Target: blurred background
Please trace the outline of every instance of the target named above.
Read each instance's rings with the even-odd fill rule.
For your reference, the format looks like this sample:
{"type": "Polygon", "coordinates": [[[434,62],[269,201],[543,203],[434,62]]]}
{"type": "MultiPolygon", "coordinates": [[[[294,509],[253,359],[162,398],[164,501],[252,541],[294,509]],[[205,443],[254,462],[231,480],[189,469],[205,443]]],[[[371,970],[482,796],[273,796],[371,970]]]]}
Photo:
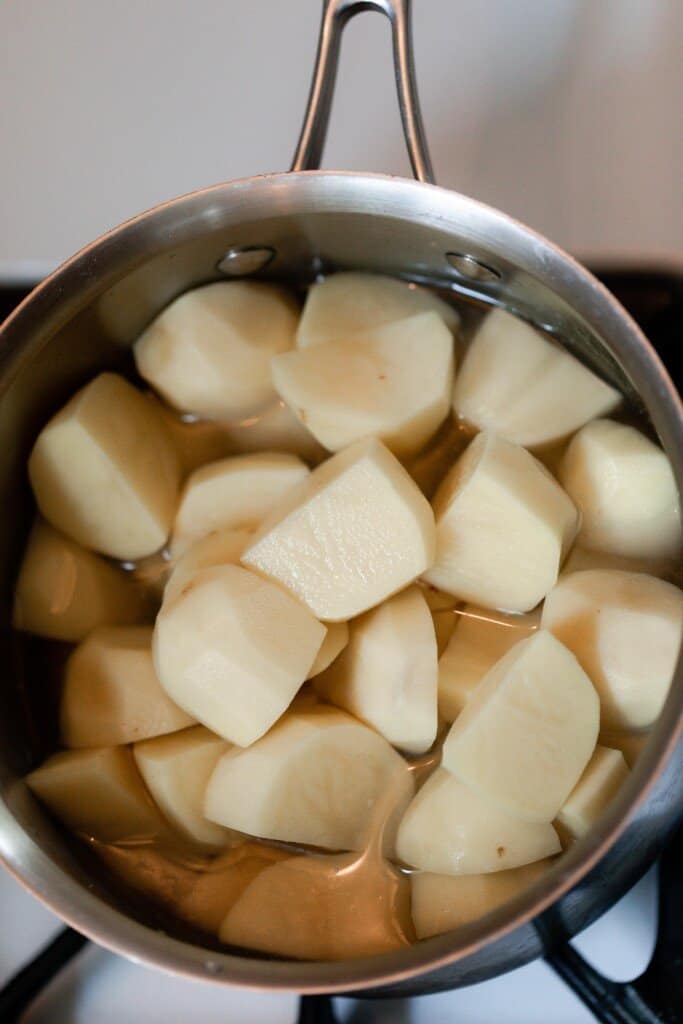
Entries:
{"type": "MultiPolygon", "coordinates": [[[[3,144],[0,215],[0,280],[31,280],[40,277],[89,240],[133,214],[171,196],[226,179],[286,168],[293,153],[307,94],[318,29],[320,0],[35,0],[0,0],[0,138],[3,144]]],[[[683,1],[674,0],[413,0],[416,59],[421,101],[438,182],[502,208],[584,258],[667,258],[683,252],[683,1]]],[[[388,26],[382,17],[365,17],[351,23],[346,34],[325,167],[408,174],[393,84],[388,26]]]]}

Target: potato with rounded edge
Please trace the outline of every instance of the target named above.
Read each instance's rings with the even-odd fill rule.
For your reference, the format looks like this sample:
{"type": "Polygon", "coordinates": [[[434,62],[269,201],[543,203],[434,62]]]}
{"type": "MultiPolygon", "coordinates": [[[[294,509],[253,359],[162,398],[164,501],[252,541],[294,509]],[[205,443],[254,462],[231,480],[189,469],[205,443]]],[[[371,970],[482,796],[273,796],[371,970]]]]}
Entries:
{"type": "Polygon", "coordinates": [[[309,671],[307,679],[310,679],[325,671],[340,654],[348,644],[349,636],[348,624],[344,622],[336,622],[327,624],[327,632],[312,667],[309,671]]]}
{"type": "Polygon", "coordinates": [[[443,481],[433,502],[436,521],[437,551],[434,565],[422,576],[427,582],[462,599],[490,608],[525,613],[535,607],[555,584],[562,559],[573,539],[578,525],[577,512],[570,499],[542,465],[524,449],[492,434],[482,433],[474,439],[443,481]]]}
{"type": "Polygon", "coordinates": [[[170,303],[150,324],[135,344],[134,353],[138,371],[170,404],[182,412],[193,413],[210,420],[226,420],[247,417],[257,413],[276,398],[270,375],[270,357],[292,347],[298,319],[297,305],[293,297],[283,289],[274,285],[251,281],[217,282],[187,291],[170,303]]]}
{"type": "Polygon", "coordinates": [[[609,806],[629,776],[629,771],[622,751],[598,745],[579,780],[560,810],[555,823],[564,845],[585,835],[609,806]]]}
{"type": "Polygon", "coordinates": [[[447,647],[439,661],[438,689],[439,695],[439,714],[445,721],[452,722],[464,707],[476,686],[497,661],[515,644],[536,629],[540,621],[540,615],[536,613],[524,615],[508,615],[468,604],[452,614],[454,625],[454,630],[447,647]]]}
{"type": "Polygon", "coordinates": [[[434,522],[431,507],[398,461],[378,440],[370,439],[355,443],[317,467],[301,485],[286,495],[255,535],[242,557],[242,564],[274,579],[304,602],[320,620],[345,621],[365,611],[411,583],[431,564],[434,554],[434,522]]]}
{"type": "Polygon", "coordinates": [[[25,781],[34,794],[69,828],[105,843],[158,838],[167,832],[167,826],[143,785],[129,749],[118,746],[65,751],[52,755],[40,767],[29,774],[25,781]]]}
{"type": "Polygon", "coordinates": [[[477,686],[453,724],[443,746],[442,765],[463,782],[473,787],[508,813],[530,822],[541,823],[553,820],[581,775],[594,750],[598,735],[600,710],[598,696],[590,680],[572,653],[550,633],[543,629],[517,643],[498,661],[477,686]]]}
{"type": "Polygon", "coordinates": [[[126,380],[114,373],[102,373],[74,395],[40,432],[30,455],[28,469],[31,485],[41,512],[48,522],[82,545],[118,559],[135,560],[154,553],[164,545],[168,537],[177,502],[180,470],[177,458],[167,435],[146,399],[126,380]]]}
{"type": "Polygon", "coordinates": [[[155,666],[160,682],[173,701],[208,728],[233,743],[246,747],[264,734],[283,713],[306,678],[324,638],[325,629],[301,603],[272,583],[235,565],[221,565],[197,571],[183,588],[164,602],[156,620],[153,649],[155,666]]]}
{"type": "Polygon", "coordinates": [[[221,849],[233,839],[233,833],[207,819],[203,812],[204,797],[208,781],[218,760],[231,749],[231,744],[202,726],[197,726],[172,734],[145,740],[134,745],[133,754],[139,771],[157,805],[170,823],[187,839],[207,847],[221,849]]]}
{"type": "Polygon", "coordinates": [[[163,592],[164,600],[169,600],[182,590],[196,572],[202,569],[224,564],[237,564],[242,553],[251,537],[251,533],[246,530],[226,529],[213,532],[196,541],[177,559],[168,576],[163,592]]]}
{"type": "Polygon", "coordinates": [[[123,572],[61,534],[43,521],[37,519],[29,536],[15,588],[12,625],[15,629],[53,639],[77,643],[98,626],[132,624],[144,620],[146,608],[141,592],[123,572]]]}
{"type": "Polygon", "coordinates": [[[316,690],[326,700],[345,709],[377,730],[394,746],[414,754],[423,753],[433,745],[437,730],[437,644],[431,615],[421,589],[413,585],[353,621],[350,626],[350,643],[334,664],[315,681],[316,690]]]}
{"type": "Polygon", "coordinates": [[[373,822],[373,812],[389,788],[396,786],[407,799],[412,792],[413,783],[403,760],[381,736],[342,711],[319,704],[300,711],[291,710],[266,735],[246,749],[230,751],[218,762],[207,787],[204,812],[210,820],[256,837],[311,845],[333,850],[357,850],[365,848],[373,822]]]}
{"type": "Polygon", "coordinates": [[[438,768],[428,779],[409,805],[399,825],[396,842],[396,854],[401,861],[419,870],[455,875],[475,875],[515,868],[560,852],[560,843],[556,831],[549,822],[529,822],[510,815],[442,768],[438,768]]]}
{"type": "Polygon", "coordinates": [[[587,547],[620,556],[641,559],[667,559],[679,554],[682,544],[679,496],[669,459],[661,448],[633,427],[605,419],[593,421],[581,429],[572,440],[564,456],[560,471],[560,481],[582,513],[578,541],[587,547]]]}
{"type": "Polygon", "coordinates": [[[508,902],[532,885],[551,866],[552,860],[544,859],[521,867],[488,874],[455,876],[428,872],[416,872],[410,876],[412,917],[417,938],[422,939],[453,930],[467,923],[475,921],[508,902]]]}
{"type": "Polygon", "coordinates": [[[453,337],[437,313],[425,313],[349,338],[345,337],[279,355],[272,360],[273,381],[277,391],[321,444],[335,452],[361,438],[372,436],[379,438],[398,457],[409,458],[423,447],[449,413],[454,369],[453,337]]]}
{"type": "Polygon", "coordinates": [[[352,337],[358,332],[371,330],[425,312],[433,311],[438,314],[452,333],[457,333],[460,317],[456,310],[431,292],[416,285],[383,275],[358,272],[338,272],[313,285],[309,288],[297,331],[296,346],[302,348],[340,338],[352,337]]]}
{"type": "Polygon", "coordinates": [[[60,711],[60,730],[63,743],[69,747],[92,747],[125,744],[187,728],[194,720],[172,701],[157,679],[152,660],[152,627],[102,627],[92,632],[70,656],[67,662],[60,711]]]}
{"type": "Polygon", "coordinates": [[[308,467],[296,456],[279,453],[258,453],[232,457],[203,466],[192,473],[184,485],[174,523],[170,550],[176,557],[199,539],[218,530],[256,528],[282,496],[310,475],[308,467]]]}
{"type": "Polygon", "coordinates": [[[609,729],[645,729],[654,723],[666,700],[678,657],[683,627],[683,593],[674,585],[645,574],[624,572],[617,570],[588,570],[564,576],[547,598],[542,611],[542,627],[550,631],[573,652],[594,683],[600,697],[602,726],[609,729]]]}
{"type": "Polygon", "coordinates": [[[495,309],[486,316],[477,330],[466,354],[455,385],[453,402],[456,414],[482,430],[492,431],[510,441],[531,448],[549,444],[569,435],[589,421],[614,409],[621,399],[619,392],[604,382],[558,344],[547,339],[529,324],[503,309],[495,309]]]}

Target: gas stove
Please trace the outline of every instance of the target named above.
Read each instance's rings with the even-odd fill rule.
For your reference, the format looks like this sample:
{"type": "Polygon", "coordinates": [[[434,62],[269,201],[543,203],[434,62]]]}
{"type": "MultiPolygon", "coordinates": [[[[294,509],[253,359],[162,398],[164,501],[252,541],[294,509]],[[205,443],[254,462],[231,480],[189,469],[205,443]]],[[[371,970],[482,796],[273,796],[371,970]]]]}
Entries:
{"type": "MultiPolygon", "coordinates": [[[[447,993],[402,1000],[302,999],[290,995],[258,993],[169,976],[119,957],[91,944],[67,928],[5,872],[0,872],[0,986],[0,1024],[21,1020],[31,1024],[120,1024],[121,1020],[144,1024],[172,1024],[198,1018],[205,1024],[233,1021],[243,1024],[290,1024],[294,1022],[368,1024],[534,1024],[585,1024],[596,1019],[612,1024],[683,1024],[683,835],[681,831],[657,869],[652,869],[621,901],[566,948],[549,952],[548,957],[488,982],[447,993]],[[653,1016],[643,1004],[643,999],[658,1008],[653,1016]],[[640,978],[633,986],[617,984],[640,978]]],[[[676,356],[683,341],[683,272],[629,265],[629,269],[605,266],[592,268],[642,326],[680,387],[683,381],[676,356]]],[[[30,289],[0,285],[0,323],[30,289]]]]}

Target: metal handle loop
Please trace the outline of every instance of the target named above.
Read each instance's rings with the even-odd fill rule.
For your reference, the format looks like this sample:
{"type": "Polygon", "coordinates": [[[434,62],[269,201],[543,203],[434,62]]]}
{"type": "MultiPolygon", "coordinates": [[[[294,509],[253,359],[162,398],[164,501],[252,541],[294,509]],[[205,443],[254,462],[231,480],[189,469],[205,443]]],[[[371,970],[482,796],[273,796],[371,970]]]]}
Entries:
{"type": "Polygon", "coordinates": [[[295,171],[319,169],[325,142],[335,86],[342,32],[349,20],[356,15],[365,11],[375,11],[385,15],[391,24],[396,87],[405,141],[413,173],[420,182],[434,183],[434,176],[422,122],[415,78],[410,13],[410,0],[323,0],[323,11],[315,66],[303,125],[291,169],[295,171]]]}

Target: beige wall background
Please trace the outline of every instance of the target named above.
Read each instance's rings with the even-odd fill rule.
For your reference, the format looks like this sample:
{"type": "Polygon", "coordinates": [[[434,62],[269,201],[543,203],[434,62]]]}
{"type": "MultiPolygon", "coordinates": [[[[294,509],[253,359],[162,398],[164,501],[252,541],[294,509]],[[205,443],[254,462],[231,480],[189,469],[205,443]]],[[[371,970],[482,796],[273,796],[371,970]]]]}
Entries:
{"type": "MultiPolygon", "coordinates": [[[[299,130],[317,36],[319,0],[0,0],[0,278],[41,275],[90,239],[129,216],[167,197],[225,179],[286,168],[299,130]]],[[[414,0],[414,30],[421,101],[439,184],[476,196],[517,216],[579,254],[655,255],[683,251],[683,1],[669,0],[414,0]]],[[[393,88],[388,27],[382,17],[366,14],[348,26],[325,166],[408,174],[393,88]]]]}

